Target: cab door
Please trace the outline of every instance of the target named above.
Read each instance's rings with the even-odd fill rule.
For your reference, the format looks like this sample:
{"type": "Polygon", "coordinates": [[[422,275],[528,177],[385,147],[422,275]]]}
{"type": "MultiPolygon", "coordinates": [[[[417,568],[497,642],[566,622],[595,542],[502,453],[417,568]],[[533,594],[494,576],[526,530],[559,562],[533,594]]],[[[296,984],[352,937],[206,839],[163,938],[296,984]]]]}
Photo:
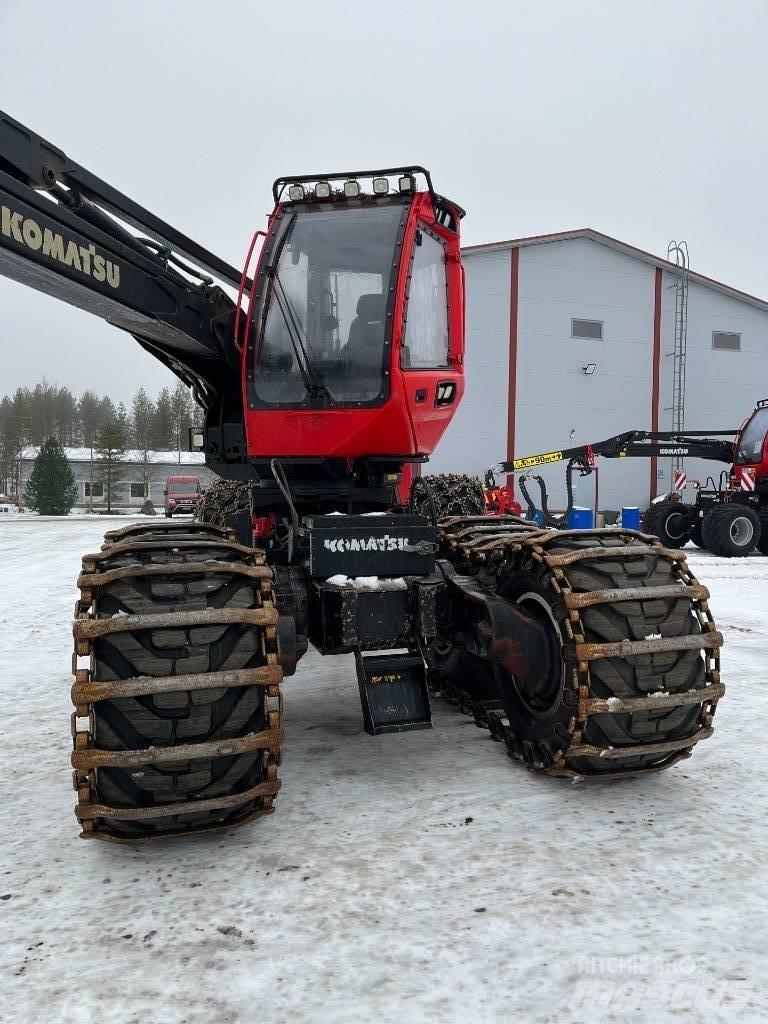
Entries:
{"type": "Polygon", "coordinates": [[[427,454],[433,450],[453,415],[463,391],[463,279],[457,239],[438,225],[420,220],[416,222],[406,293],[400,364],[406,400],[418,451],[427,454]]]}

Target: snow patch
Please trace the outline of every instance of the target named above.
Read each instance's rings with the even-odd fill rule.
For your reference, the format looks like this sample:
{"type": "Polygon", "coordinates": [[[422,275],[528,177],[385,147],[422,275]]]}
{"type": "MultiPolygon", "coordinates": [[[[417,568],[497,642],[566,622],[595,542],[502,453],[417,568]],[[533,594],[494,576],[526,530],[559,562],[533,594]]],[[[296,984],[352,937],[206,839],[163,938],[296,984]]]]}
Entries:
{"type": "Polygon", "coordinates": [[[407,584],[404,578],[382,578],[374,576],[366,577],[349,577],[343,574],[337,574],[325,580],[328,584],[342,588],[350,587],[357,590],[366,591],[394,591],[407,589],[407,584]]]}
{"type": "MultiPolygon", "coordinates": [[[[359,513],[359,515],[366,517],[385,516],[391,514],[387,512],[377,511],[365,513],[359,513]]],[[[344,516],[348,514],[338,511],[334,511],[325,514],[328,516],[344,516]]]]}
{"type": "Polygon", "coordinates": [[[651,633],[647,635],[646,635],[645,639],[648,640],[661,639],[663,634],[659,633],[651,633]]]}

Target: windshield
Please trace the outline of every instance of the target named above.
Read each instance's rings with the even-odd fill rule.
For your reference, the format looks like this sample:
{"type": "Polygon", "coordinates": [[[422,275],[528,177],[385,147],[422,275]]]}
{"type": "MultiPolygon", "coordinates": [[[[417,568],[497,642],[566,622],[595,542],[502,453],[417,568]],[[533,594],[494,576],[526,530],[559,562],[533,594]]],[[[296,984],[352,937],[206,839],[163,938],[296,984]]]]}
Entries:
{"type": "Polygon", "coordinates": [[[300,406],[307,403],[311,387],[322,388],[334,402],[344,404],[375,402],[384,392],[385,350],[388,303],[399,254],[397,239],[408,205],[399,203],[379,206],[353,207],[292,213],[269,282],[264,330],[257,351],[253,388],[258,402],[274,405],[300,406]]]}
{"type": "Polygon", "coordinates": [[[738,444],[736,463],[741,465],[758,463],[762,461],[763,444],[768,430],[768,408],[761,408],[756,411],[745,427],[738,444]]]}
{"type": "Polygon", "coordinates": [[[183,493],[187,494],[192,493],[196,493],[199,489],[199,482],[195,480],[196,481],[179,481],[171,482],[168,489],[172,493],[183,493]]]}

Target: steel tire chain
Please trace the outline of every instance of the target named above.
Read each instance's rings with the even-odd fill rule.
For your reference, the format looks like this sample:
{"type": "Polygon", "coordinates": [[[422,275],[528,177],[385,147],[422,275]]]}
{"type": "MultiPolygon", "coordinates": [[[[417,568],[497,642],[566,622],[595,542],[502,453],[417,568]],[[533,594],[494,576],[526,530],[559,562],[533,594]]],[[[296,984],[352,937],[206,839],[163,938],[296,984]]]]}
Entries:
{"type": "Polygon", "coordinates": [[[226,526],[227,519],[244,511],[250,511],[249,495],[250,491],[249,483],[219,479],[209,485],[205,494],[199,501],[195,511],[195,519],[205,523],[226,526]]]}
{"type": "MultiPolygon", "coordinates": [[[[281,785],[276,772],[281,761],[283,700],[280,685],[282,674],[278,659],[277,617],[270,571],[263,552],[236,544],[233,530],[212,524],[162,521],[156,524],[138,524],[106,533],[101,552],[83,556],[81,574],[76,582],[81,594],[75,604],[72,703],[76,706],[71,716],[73,785],[78,797],[74,812],[81,826],[81,838],[93,838],[119,843],[135,843],[176,836],[227,831],[274,811],[274,802],[281,785]],[[127,573],[150,575],[160,569],[180,572],[233,571],[259,579],[260,608],[215,611],[208,621],[249,621],[260,633],[265,666],[250,669],[161,677],[135,677],[131,679],[103,682],[91,678],[91,668],[78,668],[78,658],[88,657],[93,665],[93,639],[100,630],[108,632],[122,628],[141,629],[141,620],[169,619],[168,628],[182,623],[185,615],[129,615],[117,620],[95,618],[91,609],[102,582],[99,564],[115,554],[149,549],[177,549],[185,547],[215,546],[231,548],[233,560],[127,567],[127,573]],[[111,751],[99,749],[94,743],[95,702],[133,693],[151,696],[153,692],[216,688],[220,686],[264,686],[267,729],[246,737],[184,745],[183,759],[223,757],[256,749],[265,750],[265,781],[248,791],[223,797],[143,808],[114,808],[99,803],[96,797],[96,774],[97,767],[161,763],[173,747],[153,746],[138,751],[111,751]],[[256,799],[256,807],[240,819],[220,825],[192,827],[155,835],[121,837],[99,828],[99,817],[147,819],[170,813],[186,813],[235,806],[256,799]],[[88,719],[87,731],[78,727],[78,720],[88,719]],[[148,532],[168,539],[145,539],[148,532]]],[[[195,625],[194,617],[206,617],[206,612],[187,612],[186,617],[195,625]]],[[[126,569],[117,569],[112,574],[126,574],[126,569]]]]}
{"type": "MultiPolygon", "coordinates": [[[[680,551],[665,549],[657,537],[629,530],[564,531],[537,527],[517,516],[500,516],[492,526],[485,517],[443,519],[439,525],[441,547],[446,558],[458,556],[483,568],[517,561],[522,571],[538,563],[552,570],[551,587],[569,610],[565,620],[566,644],[586,657],[567,659],[572,675],[572,690],[577,696],[569,727],[569,745],[555,752],[545,744],[533,744],[517,735],[499,700],[475,700],[468,692],[442,678],[432,688],[435,693],[445,695],[462,713],[471,714],[479,727],[488,729],[493,739],[505,743],[509,757],[525,762],[529,769],[558,777],[606,779],[658,772],[690,756],[695,743],[712,735],[712,722],[718,702],[726,690],[720,679],[719,651],[723,641],[709,609],[707,588],[700,585],[680,551]],[[677,582],[687,589],[692,611],[702,632],[689,637],[627,642],[626,656],[639,653],[637,646],[642,643],[650,652],[700,647],[704,652],[705,686],[693,693],[673,693],[664,698],[633,698],[600,701],[590,695],[590,663],[612,644],[587,644],[579,607],[620,600],[619,595],[600,591],[575,594],[567,579],[567,564],[605,558],[607,552],[615,559],[623,554],[655,554],[671,562],[677,582]],[[611,713],[632,714],[632,701],[646,700],[645,708],[677,706],[689,703],[701,703],[696,731],[691,736],[658,745],[663,759],[654,765],[589,775],[568,765],[574,757],[606,756],[606,748],[592,748],[581,743],[589,715],[611,713]],[[582,549],[562,555],[548,554],[547,548],[565,536],[608,536],[624,539],[626,547],[582,549]]],[[[653,743],[612,749],[611,758],[653,752],[653,743]]],[[[653,588],[645,588],[646,599],[654,597],[653,588]]],[[[635,713],[642,708],[634,704],[635,713]]]]}

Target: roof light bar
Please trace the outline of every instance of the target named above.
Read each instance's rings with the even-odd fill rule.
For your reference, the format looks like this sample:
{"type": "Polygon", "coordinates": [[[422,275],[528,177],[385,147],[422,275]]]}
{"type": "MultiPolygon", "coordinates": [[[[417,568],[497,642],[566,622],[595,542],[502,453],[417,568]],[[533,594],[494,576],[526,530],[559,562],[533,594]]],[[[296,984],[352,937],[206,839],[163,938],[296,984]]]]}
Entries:
{"type": "Polygon", "coordinates": [[[373,194],[387,194],[378,190],[383,188],[383,179],[387,180],[390,192],[394,188],[410,192],[416,191],[417,179],[424,178],[427,191],[436,196],[429,171],[424,166],[411,165],[380,168],[297,175],[277,178],[273,184],[273,195],[276,203],[280,202],[283,193],[287,196],[289,188],[293,185],[301,185],[305,190],[305,198],[332,198],[337,191],[344,196],[344,182],[361,181],[371,182],[376,179],[382,179],[382,183],[373,188],[373,194]],[[325,185],[330,189],[330,195],[325,195],[325,185]],[[314,191],[321,185],[320,194],[314,191]]]}

